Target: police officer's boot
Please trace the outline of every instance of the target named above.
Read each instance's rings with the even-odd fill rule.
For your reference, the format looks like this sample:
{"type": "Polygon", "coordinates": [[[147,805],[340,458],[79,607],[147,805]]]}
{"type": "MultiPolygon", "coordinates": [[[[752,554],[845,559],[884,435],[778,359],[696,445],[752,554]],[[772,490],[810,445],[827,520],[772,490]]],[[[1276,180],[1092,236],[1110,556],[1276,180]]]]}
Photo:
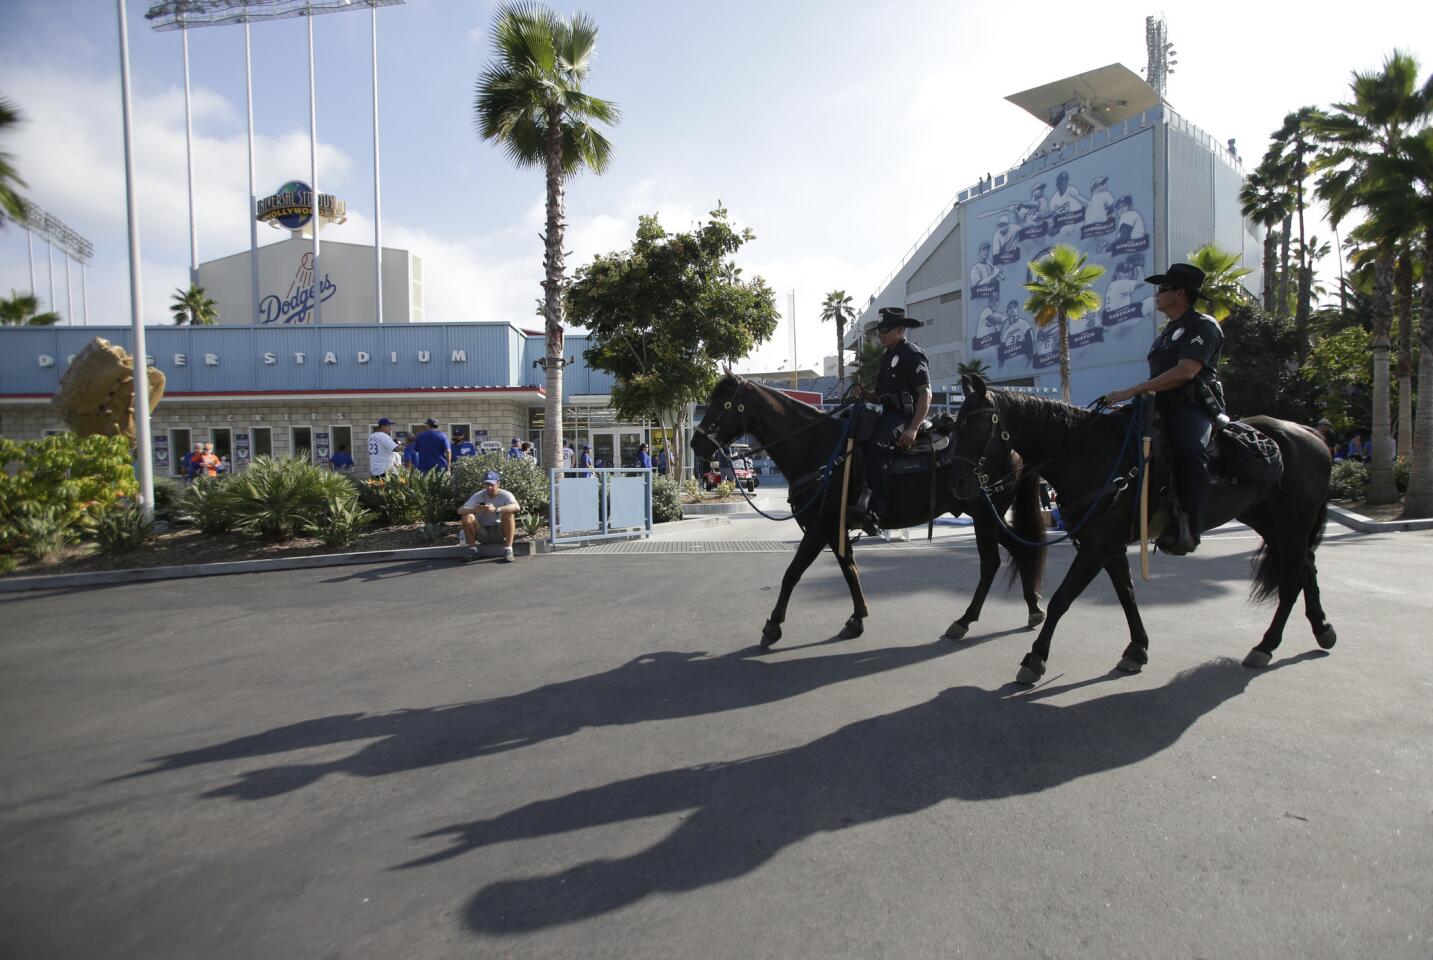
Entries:
{"type": "Polygon", "coordinates": [[[868,486],[863,488],[856,503],[851,509],[848,516],[864,530],[868,535],[877,536],[880,531],[879,518],[872,504],[873,490],[868,486]]]}
{"type": "Polygon", "coordinates": [[[1199,536],[1193,530],[1188,511],[1176,500],[1171,500],[1172,522],[1167,525],[1156,540],[1156,544],[1161,551],[1169,555],[1182,556],[1194,551],[1199,543],[1199,536]]]}

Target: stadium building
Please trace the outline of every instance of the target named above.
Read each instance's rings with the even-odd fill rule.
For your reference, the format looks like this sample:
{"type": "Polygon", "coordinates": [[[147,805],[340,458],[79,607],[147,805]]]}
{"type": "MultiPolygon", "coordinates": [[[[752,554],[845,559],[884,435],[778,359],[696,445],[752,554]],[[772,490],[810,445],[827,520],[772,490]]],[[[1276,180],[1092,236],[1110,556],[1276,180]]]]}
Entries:
{"type": "Polygon", "coordinates": [[[1042,144],[1020,164],[960,192],[954,204],[917,243],[910,256],[869,301],[853,335],[872,329],[880,307],[899,306],[925,324],[911,336],[930,355],[932,380],[937,392],[958,388],[958,365],[982,360],[992,382],[1048,390],[1060,386],[1056,326],[1039,329],[1024,308],[1029,264],[1057,244],[1071,244],[1106,272],[1095,284],[1102,308],[1070,325],[1071,399],[1078,404],[1147,378],[1146,354],[1163,319],[1154,309],[1154,289],[1142,279],[1210,242],[1239,256],[1251,272],[1243,281],[1252,292],[1261,289],[1262,230],[1241,215],[1242,166],[1234,151],[1172,110],[1155,88],[1123,65],[1114,64],[1008,96],[1009,100],[1051,127],[1042,144]]]}

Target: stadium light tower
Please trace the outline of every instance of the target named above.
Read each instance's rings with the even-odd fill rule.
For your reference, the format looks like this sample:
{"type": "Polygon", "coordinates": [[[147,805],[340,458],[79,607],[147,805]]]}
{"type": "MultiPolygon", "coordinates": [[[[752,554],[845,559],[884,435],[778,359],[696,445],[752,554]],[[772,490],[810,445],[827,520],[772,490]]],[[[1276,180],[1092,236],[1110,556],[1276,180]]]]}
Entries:
{"type": "Polygon", "coordinates": [[[259,296],[257,229],[258,198],[255,184],[251,57],[249,31],[250,22],[308,17],[308,46],[312,208],[314,263],[313,298],[315,321],[322,319],[317,287],[321,280],[319,186],[317,180],[316,115],[312,20],[316,15],[368,8],[371,14],[371,68],[373,80],[373,125],[375,204],[375,266],[378,320],[382,321],[381,275],[382,261],[379,174],[376,9],[381,6],[399,5],[406,0],[168,0],[151,5],[145,16],[156,31],[182,30],[184,63],[191,248],[191,283],[197,282],[197,233],[193,198],[192,127],[189,110],[188,28],[243,23],[245,30],[245,55],[248,116],[250,257],[252,294],[251,323],[258,312],[259,296]]]}
{"type": "Polygon", "coordinates": [[[1172,59],[1177,53],[1168,38],[1168,25],[1163,15],[1146,17],[1146,38],[1147,54],[1146,81],[1156,90],[1162,101],[1166,96],[1167,77],[1174,72],[1173,67],[1178,61],[1172,59]]]}
{"type": "MultiPolygon", "coordinates": [[[[42,209],[27,199],[22,199],[24,218],[14,222],[26,230],[29,255],[30,295],[35,295],[35,273],[33,239],[36,234],[52,249],[56,245],[66,257],[66,289],[67,305],[66,314],[71,324],[74,322],[71,285],[69,279],[69,263],[72,259],[80,264],[82,303],[84,323],[88,324],[87,307],[87,288],[85,268],[92,260],[94,249],[92,243],[52,214],[42,209]]],[[[50,270],[51,295],[48,306],[52,311],[56,306],[53,288],[53,266],[50,270]]]]}

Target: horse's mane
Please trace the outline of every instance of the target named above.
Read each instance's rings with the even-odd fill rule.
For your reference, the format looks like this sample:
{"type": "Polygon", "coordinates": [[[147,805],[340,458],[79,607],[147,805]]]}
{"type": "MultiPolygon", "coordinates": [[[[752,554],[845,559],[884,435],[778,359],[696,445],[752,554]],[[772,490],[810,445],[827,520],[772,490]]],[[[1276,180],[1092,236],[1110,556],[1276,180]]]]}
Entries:
{"type": "Polygon", "coordinates": [[[733,373],[727,373],[718,384],[730,384],[733,392],[740,388],[743,384],[764,398],[783,413],[798,415],[804,420],[825,415],[821,410],[803,401],[756,381],[745,378],[733,373]]]}
{"type": "Polygon", "coordinates": [[[1004,411],[1003,415],[1013,424],[1019,424],[1028,435],[1028,447],[1041,449],[1048,458],[1073,450],[1078,453],[1089,453],[1091,445],[1103,442],[1120,441],[1124,427],[1123,417],[1107,416],[1055,399],[1004,391],[993,391],[1004,411]]]}

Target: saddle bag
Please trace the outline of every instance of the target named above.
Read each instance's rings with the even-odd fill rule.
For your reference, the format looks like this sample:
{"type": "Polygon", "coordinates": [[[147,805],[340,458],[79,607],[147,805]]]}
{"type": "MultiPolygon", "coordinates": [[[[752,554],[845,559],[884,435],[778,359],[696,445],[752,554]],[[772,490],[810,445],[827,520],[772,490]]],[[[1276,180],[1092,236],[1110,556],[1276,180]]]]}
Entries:
{"type": "Polygon", "coordinates": [[[1219,456],[1220,471],[1241,481],[1258,484],[1268,484],[1276,482],[1281,478],[1283,470],[1282,455],[1275,440],[1242,421],[1232,421],[1215,434],[1216,446],[1219,456]]]}
{"type": "Polygon", "coordinates": [[[876,432],[883,410],[880,405],[862,401],[855,403],[848,414],[851,418],[851,438],[857,446],[863,446],[869,442],[876,432]]]}

